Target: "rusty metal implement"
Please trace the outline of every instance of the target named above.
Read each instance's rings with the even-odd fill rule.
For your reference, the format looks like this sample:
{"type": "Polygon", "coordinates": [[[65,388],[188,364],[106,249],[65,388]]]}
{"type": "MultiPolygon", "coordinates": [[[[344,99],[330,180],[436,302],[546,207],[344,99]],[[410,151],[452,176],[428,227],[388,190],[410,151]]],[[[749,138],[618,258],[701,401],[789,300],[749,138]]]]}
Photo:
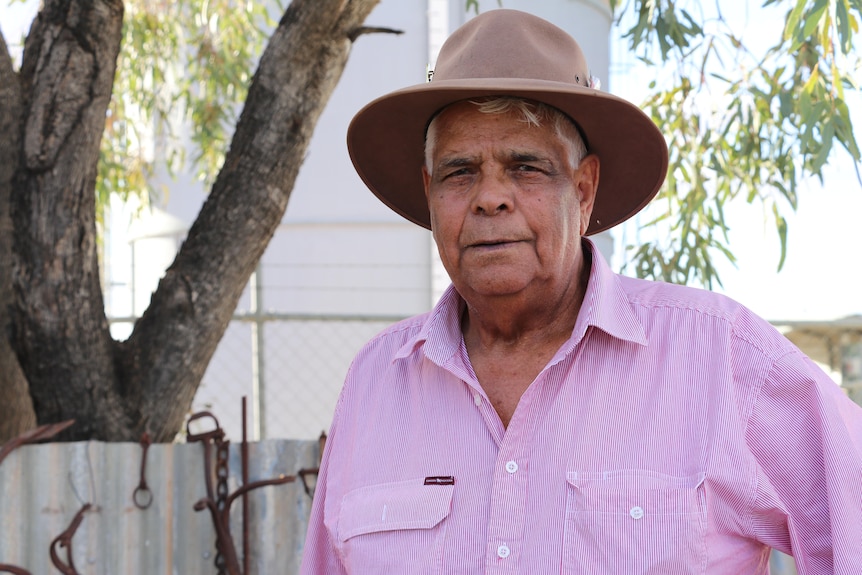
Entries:
{"type": "Polygon", "coordinates": [[[51,560],[55,567],[61,571],[64,575],[80,575],[74,565],[72,554],[72,539],[83,520],[85,514],[91,507],[91,503],[86,503],[82,507],[76,514],[68,528],[52,541],[50,548],[50,554],[51,560]],[[56,548],[58,546],[66,548],[66,564],[61,560],[56,548]]]}
{"type": "Polygon", "coordinates": [[[153,495],[146,482],[146,471],[147,455],[151,440],[148,432],[143,432],[140,442],[142,449],[142,458],[140,470],[140,478],[138,486],[134,490],[132,498],[136,507],[143,510],[149,508],[153,501],[153,495]]]}

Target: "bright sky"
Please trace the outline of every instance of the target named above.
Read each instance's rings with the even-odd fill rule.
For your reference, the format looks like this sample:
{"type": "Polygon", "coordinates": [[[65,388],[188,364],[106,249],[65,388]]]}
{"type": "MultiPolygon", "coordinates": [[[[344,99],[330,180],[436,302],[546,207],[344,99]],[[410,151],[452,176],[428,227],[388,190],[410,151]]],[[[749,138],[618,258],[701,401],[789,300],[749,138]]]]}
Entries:
{"type": "MultiPolygon", "coordinates": [[[[727,217],[734,222],[730,246],[739,259],[738,269],[722,271],[725,292],[769,320],[830,320],[862,313],[862,219],[862,185],[857,182],[850,157],[844,153],[837,156],[822,185],[811,181],[800,194],[799,209],[789,220],[788,254],[784,269],[779,273],[775,272],[780,252],[779,243],[773,225],[764,223],[763,214],[748,206],[741,206],[728,213],[727,217]]],[[[856,97],[855,126],[862,126],[862,114],[857,113],[862,102],[856,97]]]]}
{"type": "Polygon", "coordinates": [[[20,61],[20,55],[23,49],[23,38],[36,14],[40,3],[29,0],[22,2],[14,2],[10,4],[10,0],[0,0],[0,27],[10,52],[15,59],[20,61]]]}
{"type": "MultiPolygon", "coordinates": [[[[720,271],[726,293],[769,320],[830,320],[862,312],[862,185],[857,181],[852,160],[846,152],[837,148],[833,153],[824,183],[807,182],[802,185],[798,213],[788,215],[789,227],[788,254],[784,269],[778,274],[779,245],[776,234],[760,209],[742,203],[727,209],[726,216],[732,227],[730,247],[739,260],[737,269],[727,265],[720,271]]],[[[773,16],[765,18],[746,2],[732,3],[722,3],[725,14],[739,30],[745,30],[744,37],[747,42],[762,38],[771,41],[779,32],[782,22],[773,16]]],[[[13,53],[17,52],[16,45],[29,26],[37,6],[36,2],[8,5],[6,0],[0,0],[0,25],[13,53]]],[[[621,83],[611,78],[614,91],[635,101],[639,100],[637,86],[646,86],[648,74],[638,65],[626,71],[626,89],[620,89],[621,83]]],[[[848,98],[859,139],[862,143],[862,96],[858,93],[848,98]]]]}

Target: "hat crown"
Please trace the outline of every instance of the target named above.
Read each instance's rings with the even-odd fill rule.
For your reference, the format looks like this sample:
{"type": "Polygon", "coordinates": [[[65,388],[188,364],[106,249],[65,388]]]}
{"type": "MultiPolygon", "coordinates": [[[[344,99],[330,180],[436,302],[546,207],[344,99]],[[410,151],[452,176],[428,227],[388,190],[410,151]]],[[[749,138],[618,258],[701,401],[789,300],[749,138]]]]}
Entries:
{"type": "Polygon", "coordinates": [[[620,223],[639,211],[658,191],[667,171],[668,153],[664,137],[649,117],[635,105],[609,93],[590,88],[589,68],[580,47],[570,35],[551,23],[525,12],[499,9],[478,15],[453,33],[443,45],[431,81],[400,89],[380,97],[368,104],[354,116],[347,133],[348,148],[357,173],[380,200],[408,220],[430,229],[431,221],[421,170],[425,159],[425,135],[430,119],[447,106],[459,101],[498,96],[509,96],[543,103],[559,110],[573,120],[589,139],[589,151],[601,159],[601,178],[587,234],[597,233],[620,223]]]}
{"type": "Polygon", "coordinates": [[[569,34],[547,21],[532,15],[515,10],[499,9],[483,13],[473,18],[453,33],[441,47],[431,82],[485,78],[504,78],[552,81],[589,87],[589,68],[581,48],[569,34]]]}

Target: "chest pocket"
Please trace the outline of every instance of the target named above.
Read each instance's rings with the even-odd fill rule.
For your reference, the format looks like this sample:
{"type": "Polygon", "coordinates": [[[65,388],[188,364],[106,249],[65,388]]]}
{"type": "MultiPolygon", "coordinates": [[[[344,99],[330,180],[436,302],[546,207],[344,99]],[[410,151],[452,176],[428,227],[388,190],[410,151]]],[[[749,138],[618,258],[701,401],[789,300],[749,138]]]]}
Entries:
{"type": "Polygon", "coordinates": [[[600,473],[568,472],[567,477],[568,486],[564,550],[563,557],[564,573],[584,573],[678,575],[704,574],[706,569],[706,507],[702,473],[683,477],[676,477],[648,471],[622,470],[600,473]]]}
{"type": "Polygon", "coordinates": [[[441,572],[443,543],[445,538],[445,519],[450,513],[454,485],[424,485],[424,477],[420,479],[366,486],[349,492],[342,499],[338,520],[337,537],[340,553],[350,574],[433,574],[441,572]]]}

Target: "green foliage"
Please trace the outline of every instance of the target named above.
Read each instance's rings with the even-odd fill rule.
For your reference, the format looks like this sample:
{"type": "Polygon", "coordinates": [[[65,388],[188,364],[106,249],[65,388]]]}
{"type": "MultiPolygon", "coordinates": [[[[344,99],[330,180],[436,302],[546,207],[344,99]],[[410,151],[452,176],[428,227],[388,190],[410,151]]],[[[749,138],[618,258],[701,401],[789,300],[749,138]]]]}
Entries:
{"type": "Polygon", "coordinates": [[[209,185],[220,169],[233,127],[250,82],[254,63],[262,50],[269,30],[275,25],[261,3],[249,0],[133,0],[126,3],[122,49],[118,60],[113,95],[102,142],[97,189],[97,203],[100,214],[112,193],[124,198],[138,195],[145,203],[152,192],[147,183],[155,165],[160,161],[171,174],[190,161],[198,179],[209,185]],[[186,150],[195,150],[195,157],[187,158],[186,150]]]}
{"type": "MultiPolygon", "coordinates": [[[[465,0],[465,12],[473,11],[477,16],[480,12],[480,4],[479,0],[465,0]]],[[[499,7],[503,7],[503,0],[497,0],[497,4],[499,7]]]]}
{"type": "Polygon", "coordinates": [[[733,263],[735,258],[727,246],[729,227],[722,210],[732,199],[742,196],[750,203],[761,203],[768,218],[773,220],[781,248],[778,270],[785,262],[787,232],[786,210],[797,208],[797,182],[812,176],[822,179],[824,169],[837,144],[858,163],[861,157],[845,97],[845,90],[858,90],[862,60],[855,49],[862,12],[862,0],[766,0],[764,7],[787,8],[784,32],[764,54],[754,54],[732,30],[718,9],[715,17],[697,19],[671,0],[629,0],[616,17],[633,23],[625,34],[634,52],[647,64],[659,59],[665,69],[671,69],[672,81],[651,84],[651,94],[643,106],[667,137],[670,151],[668,179],[652,209],[656,216],[648,225],[660,222],[671,230],[664,238],[639,246],[627,246],[637,275],[681,283],[720,284],[714,258],[719,254],[733,263]]]}

